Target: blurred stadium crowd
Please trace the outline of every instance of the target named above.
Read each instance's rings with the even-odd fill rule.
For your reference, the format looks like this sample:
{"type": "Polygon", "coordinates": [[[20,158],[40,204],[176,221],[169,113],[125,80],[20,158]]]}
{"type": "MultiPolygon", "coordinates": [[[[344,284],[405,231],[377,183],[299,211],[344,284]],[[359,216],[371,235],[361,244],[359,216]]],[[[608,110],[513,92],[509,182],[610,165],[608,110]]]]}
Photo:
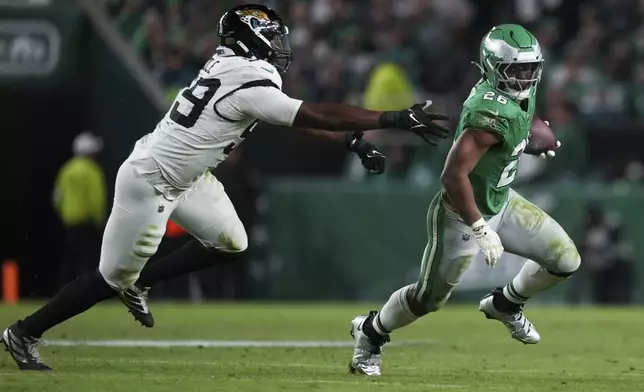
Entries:
{"type": "MultiPolygon", "coordinates": [[[[547,170],[551,178],[575,177],[586,174],[587,150],[585,146],[584,123],[629,123],[644,118],[644,1],[614,0],[567,1],[557,0],[517,0],[504,2],[480,0],[274,0],[265,3],[281,12],[290,27],[295,60],[290,72],[285,77],[285,91],[297,98],[316,101],[345,101],[380,110],[403,108],[415,100],[430,97],[456,121],[462,100],[478,77],[477,70],[469,63],[476,57],[480,37],[494,24],[510,21],[521,23],[534,31],[544,48],[547,62],[539,95],[540,115],[550,121],[565,146],[561,159],[547,170]]],[[[177,91],[191,81],[195,73],[212,54],[217,45],[216,28],[219,16],[240,0],[110,0],[107,7],[115,22],[166,89],[168,101],[173,99],[177,91]]],[[[394,170],[398,161],[403,166],[402,175],[414,177],[417,183],[432,182],[418,173],[436,171],[442,159],[433,159],[417,149],[403,147],[415,141],[398,138],[394,141],[381,135],[381,143],[392,146],[389,152],[394,170]]],[[[629,162],[619,168],[617,175],[642,176],[642,164],[629,162]]],[[[544,170],[526,170],[531,180],[544,170]]]]}

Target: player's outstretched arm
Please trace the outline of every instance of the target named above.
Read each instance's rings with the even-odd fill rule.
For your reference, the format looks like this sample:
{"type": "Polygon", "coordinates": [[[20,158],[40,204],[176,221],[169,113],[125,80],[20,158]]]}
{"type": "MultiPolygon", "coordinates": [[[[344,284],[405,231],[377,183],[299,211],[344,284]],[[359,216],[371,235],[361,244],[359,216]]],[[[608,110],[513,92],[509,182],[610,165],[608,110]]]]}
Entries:
{"type": "Polygon", "coordinates": [[[293,122],[293,127],[310,128],[338,132],[366,131],[375,129],[392,128],[407,130],[412,132],[423,138],[429,144],[436,145],[439,139],[445,138],[449,133],[449,129],[433,122],[449,120],[447,115],[427,112],[432,101],[428,101],[423,104],[417,104],[410,108],[402,111],[391,111],[385,112],[373,111],[350,105],[334,103],[318,103],[302,102],[293,122]]]}
{"type": "Polygon", "coordinates": [[[493,267],[498,261],[503,253],[503,246],[499,237],[482,216],[476,204],[471,184],[469,180],[469,175],[483,155],[493,146],[500,142],[496,135],[488,132],[471,129],[466,129],[453,146],[448,156],[441,178],[443,184],[452,206],[456,208],[464,222],[471,227],[478,245],[485,255],[487,264],[493,267]]]}
{"type": "Polygon", "coordinates": [[[300,107],[293,122],[293,127],[325,130],[335,132],[342,132],[378,129],[383,128],[379,120],[383,112],[367,110],[359,107],[344,104],[332,103],[317,103],[303,102],[300,107]]]}
{"type": "Polygon", "coordinates": [[[236,120],[244,116],[249,116],[276,125],[284,125],[297,128],[309,128],[337,132],[348,132],[363,131],[386,128],[393,128],[405,130],[415,133],[431,145],[437,145],[439,139],[446,138],[449,133],[449,129],[433,122],[449,120],[448,115],[428,112],[432,101],[427,101],[421,104],[417,104],[406,110],[381,112],[368,110],[354,106],[336,103],[315,103],[305,102],[291,98],[275,87],[263,86],[238,90],[218,103],[217,110],[231,120],[236,120]]]}
{"type": "Polygon", "coordinates": [[[472,188],[469,178],[469,175],[483,155],[493,146],[500,142],[497,136],[489,132],[470,129],[466,129],[463,133],[456,141],[449,152],[441,177],[442,183],[448,195],[451,204],[458,212],[466,224],[471,225],[480,220],[482,216],[476,205],[472,188]]]}

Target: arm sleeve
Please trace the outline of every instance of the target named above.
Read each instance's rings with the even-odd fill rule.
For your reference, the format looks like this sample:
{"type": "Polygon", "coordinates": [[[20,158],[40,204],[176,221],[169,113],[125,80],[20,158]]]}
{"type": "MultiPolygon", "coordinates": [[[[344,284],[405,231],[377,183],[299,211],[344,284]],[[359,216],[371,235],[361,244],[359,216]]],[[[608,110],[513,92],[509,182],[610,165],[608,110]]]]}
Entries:
{"type": "Polygon", "coordinates": [[[286,126],[291,126],[303,101],[291,98],[275,87],[254,87],[237,91],[219,103],[217,109],[227,117],[235,120],[239,120],[245,117],[251,117],[272,124],[286,126]]]}
{"type": "Polygon", "coordinates": [[[498,111],[493,109],[479,108],[475,109],[466,109],[463,119],[464,128],[470,128],[490,132],[495,134],[502,138],[504,137],[507,132],[510,124],[506,118],[498,116],[498,111]]]}

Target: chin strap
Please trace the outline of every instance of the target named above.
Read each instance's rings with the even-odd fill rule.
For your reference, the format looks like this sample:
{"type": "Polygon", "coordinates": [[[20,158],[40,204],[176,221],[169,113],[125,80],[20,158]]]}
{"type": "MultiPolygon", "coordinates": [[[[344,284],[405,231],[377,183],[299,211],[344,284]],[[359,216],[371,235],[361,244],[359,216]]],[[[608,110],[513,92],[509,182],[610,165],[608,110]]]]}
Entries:
{"type": "Polygon", "coordinates": [[[525,97],[520,96],[523,91],[528,91],[529,93],[529,90],[530,89],[521,91],[517,90],[509,89],[509,91],[506,91],[509,95],[513,97],[514,100],[520,102],[530,97],[527,96],[525,97]]]}

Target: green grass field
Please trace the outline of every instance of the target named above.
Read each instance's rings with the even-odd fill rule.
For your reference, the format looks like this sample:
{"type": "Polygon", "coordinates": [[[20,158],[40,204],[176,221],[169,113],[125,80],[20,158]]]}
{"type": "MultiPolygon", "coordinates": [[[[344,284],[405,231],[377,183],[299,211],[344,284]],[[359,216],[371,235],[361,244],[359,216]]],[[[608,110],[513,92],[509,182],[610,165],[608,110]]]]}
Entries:
{"type": "MultiPolygon", "coordinates": [[[[152,330],[139,327],[119,304],[113,303],[95,308],[78,318],[51,331],[46,339],[91,340],[135,340],[174,341],[201,340],[225,342],[240,341],[261,341],[330,342],[348,345],[344,347],[173,347],[154,348],[70,346],[51,345],[41,349],[46,362],[56,370],[47,374],[18,372],[6,353],[0,354],[0,391],[93,392],[126,390],[172,392],[208,391],[463,391],[568,391],[644,391],[644,309],[600,309],[530,308],[527,313],[542,335],[542,342],[535,346],[525,346],[511,339],[502,324],[486,320],[474,306],[450,306],[393,335],[392,346],[384,348],[383,377],[374,379],[348,374],[347,364],[351,356],[349,322],[357,314],[370,309],[362,305],[321,305],[233,304],[189,305],[153,303],[157,324],[152,330]]],[[[29,304],[16,307],[0,307],[0,323],[2,327],[33,309],[29,304]]]]}

